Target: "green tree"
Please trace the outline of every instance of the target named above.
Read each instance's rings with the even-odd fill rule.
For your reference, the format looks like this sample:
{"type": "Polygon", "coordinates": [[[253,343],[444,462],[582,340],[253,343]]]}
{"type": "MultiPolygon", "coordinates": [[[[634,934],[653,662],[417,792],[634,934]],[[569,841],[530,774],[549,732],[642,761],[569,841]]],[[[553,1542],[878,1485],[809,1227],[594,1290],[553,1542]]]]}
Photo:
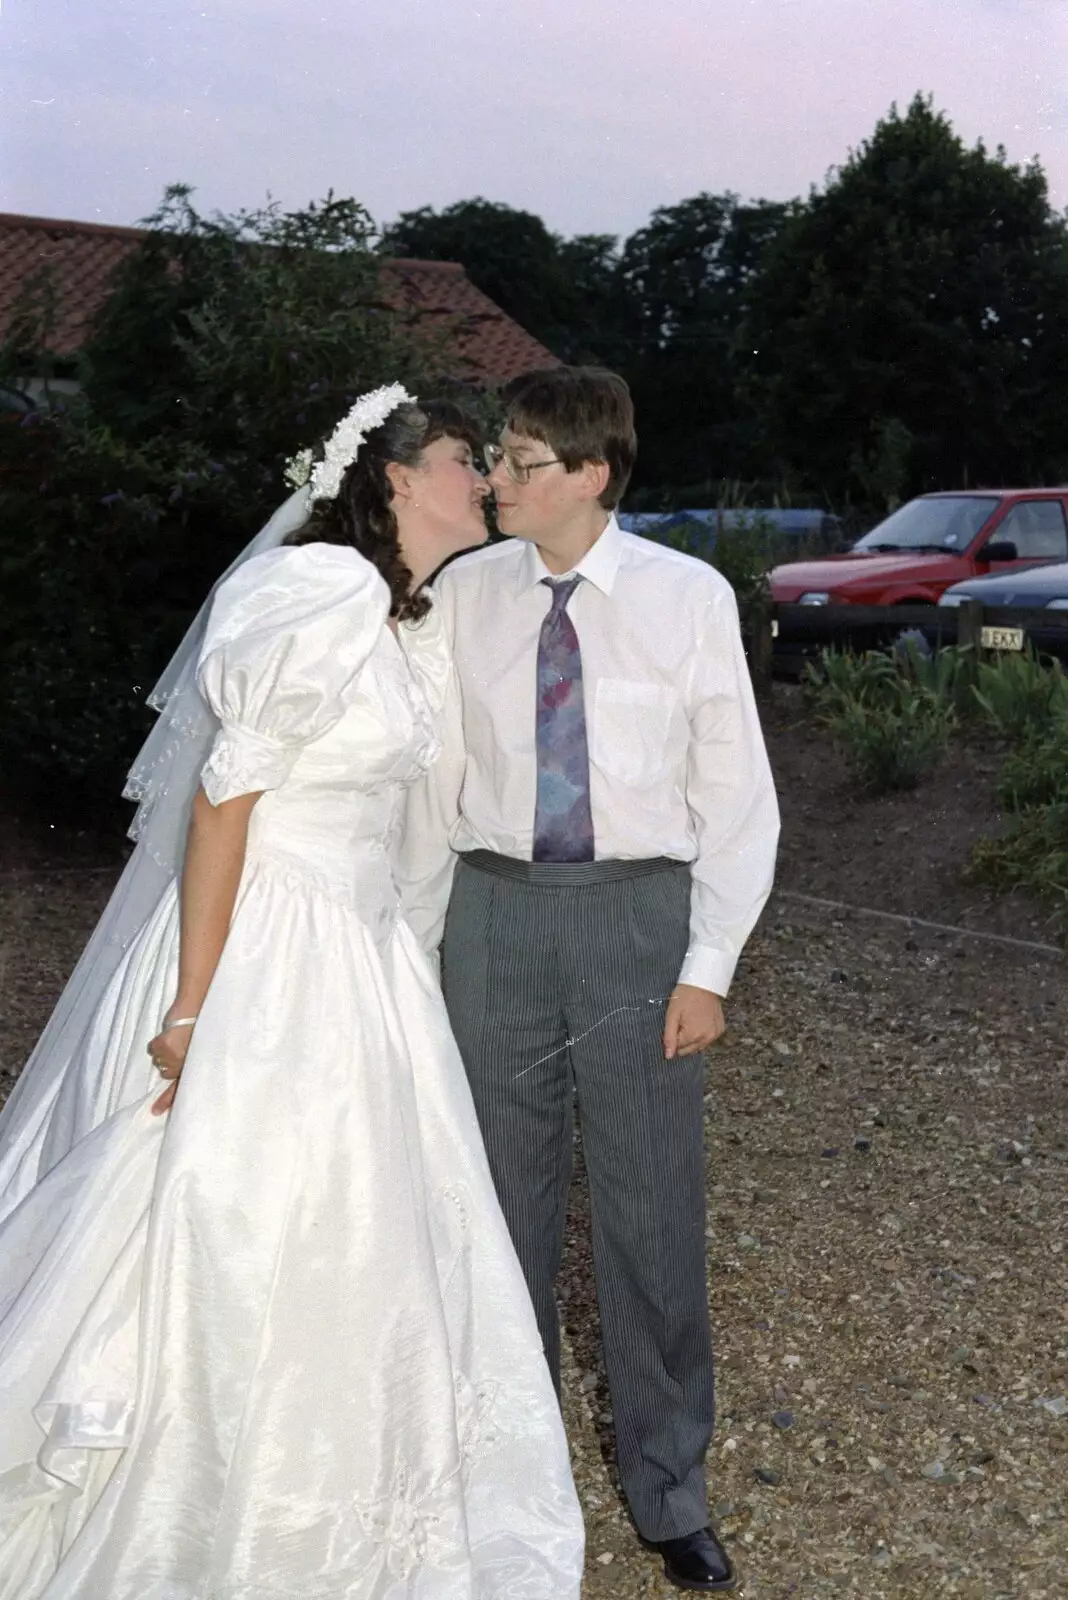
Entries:
{"type": "Polygon", "coordinates": [[[577,235],[559,243],[559,259],[567,290],[561,308],[566,322],[557,336],[555,348],[562,358],[571,363],[600,363],[621,369],[627,360],[626,323],[626,291],[619,268],[619,241],[614,235],[577,235]]]}
{"type": "Polygon", "coordinates": [[[749,286],[738,348],[745,365],[745,390],[782,468],[803,477],[813,490],[885,507],[916,491],[988,483],[1057,481],[1068,469],[1068,446],[1063,423],[1068,397],[1068,237],[1064,220],[1050,209],[1044,175],[1036,161],[1022,168],[1009,164],[1002,149],[967,148],[927,97],[918,96],[903,115],[895,108],[808,203],[793,210],[749,286]]]}
{"type": "Polygon", "coordinates": [[[479,197],[454,203],[439,212],[428,206],[405,213],[383,230],[383,246],[388,252],[420,259],[445,260],[462,263],[473,283],[527,330],[554,350],[568,319],[570,296],[568,277],[561,264],[559,241],[537,215],[479,197]]]}
{"type": "Polygon", "coordinates": [[[391,380],[406,381],[416,392],[431,393],[442,375],[442,352],[381,301],[381,260],[368,216],[357,203],[332,198],[292,214],[276,208],[208,220],[197,214],[186,188],[169,190],[145,240],[120,273],[83,359],[84,393],[70,408],[0,430],[0,677],[0,736],[8,778],[82,805],[86,795],[112,797],[148,720],[143,697],[214,580],[285,495],[284,459],[331,429],[358,392],[391,380]]]}
{"type": "Polygon", "coordinates": [[[403,214],[383,231],[383,249],[414,258],[455,261],[462,264],[474,284],[563,361],[613,362],[622,350],[617,241],[613,235],[582,235],[566,240],[551,232],[539,216],[500,203],[478,198],[457,202],[438,212],[429,206],[403,214]]]}
{"type": "Polygon", "coordinates": [[[766,250],[782,228],[788,208],[765,201],[743,203],[736,194],[701,194],[653,213],[648,225],[626,240],[619,263],[617,298],[622,326],[621,364],[632,385],[640,417],[642,446],[636,483],[681,486],[746,475],[760,468],[754,419],[741,403],[737,385],[736,341],[745,293],[760,268],[766,250]]]}
{"type": "Polygon", "coordinates": [[[660,210],[620,248],[615,236],[598,234],[560,238],[535,215],[480,198],[458,202],[438,212],[429,207],[405,213],[384,231],[383,248],[412,256],[460,261],[476,285],[566,362],[601,362],[621,371],[631,384],[639,410],[641,448],[635,485],[648,494],[751,472],[762,464],[753,413],[743,413],[735,385],[735,344],[744,294],[767,245],[781,227],[787,208],[767,202],[742,203],[736,195],[701,195],[660,210]]]}
{"type": "Polygon", "coordinates": [[[149,236],[120,271],[83,355],[84,389],[89,406],[128,440],[142,442],[180,433],[196,439],[209,457],[230,462],[241,475],[256,469],[270,483],[297,440],[326,432],[353,396],[388,373],[401,381],[433,381],[444,372],[444,351],[425,330],[418,333],[383,301],[376,230],[366,210],[354,200],[332,197],[293,213],[274,206],[208,218],[197,212],[187,187],[174,186],[148,222],[149,236]]]}

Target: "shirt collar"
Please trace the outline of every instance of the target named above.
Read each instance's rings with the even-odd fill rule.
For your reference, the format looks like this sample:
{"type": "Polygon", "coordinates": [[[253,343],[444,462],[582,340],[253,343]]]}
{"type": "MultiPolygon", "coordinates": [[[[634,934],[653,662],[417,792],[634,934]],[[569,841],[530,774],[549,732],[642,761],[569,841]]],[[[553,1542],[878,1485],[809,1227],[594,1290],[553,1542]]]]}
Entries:
{"type": "MultiPolygon", "coordinates": [[[[601,534],[590,549],[572,571],[607,595],[611,595],[620,562],[624,537],[613,512],[601,534]]],[[[556,580],[566,574],[550,574],[534,542],[526,541],[518,576],[517,593],[522,594],[546,578],[556,580]]]]}

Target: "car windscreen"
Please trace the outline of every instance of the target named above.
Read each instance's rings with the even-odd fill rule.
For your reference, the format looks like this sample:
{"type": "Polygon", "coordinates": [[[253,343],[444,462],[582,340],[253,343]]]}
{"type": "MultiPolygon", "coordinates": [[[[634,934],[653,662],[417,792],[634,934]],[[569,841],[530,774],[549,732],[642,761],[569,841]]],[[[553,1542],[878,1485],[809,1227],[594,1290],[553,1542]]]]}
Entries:
{"type": "Polygon", "coordinates": [[[865,535],[853,547],[858,550],[898,549],[964,551],[990,516],[998,503],[995,497],[963,495],[911,500],[865,535]]]}

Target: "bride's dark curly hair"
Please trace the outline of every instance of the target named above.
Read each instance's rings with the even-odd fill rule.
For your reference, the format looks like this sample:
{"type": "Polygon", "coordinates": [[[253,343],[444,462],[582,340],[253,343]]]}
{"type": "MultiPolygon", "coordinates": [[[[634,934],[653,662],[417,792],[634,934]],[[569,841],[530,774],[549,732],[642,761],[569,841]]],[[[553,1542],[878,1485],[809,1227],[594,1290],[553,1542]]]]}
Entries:
{"type": "Polygon", "coordinates": [[[397,520],[392,507],[393,492],[386,469],[390,462],[417,467],[425,448],[441,437],[460,439],[479,452],[483,442],[477,424],[460,406],[446,399],[402,404],[379,427],[368,433],[355,461],[345,471],[337,497],[314,502],[308,522],[285,542],[296,545],[320,542],[352,546],[378,568],[391,592],[391,615],[400,620],[420,620],[430,608],[425,592],[411,593],[412,575],[400,551],[397,520]]]}

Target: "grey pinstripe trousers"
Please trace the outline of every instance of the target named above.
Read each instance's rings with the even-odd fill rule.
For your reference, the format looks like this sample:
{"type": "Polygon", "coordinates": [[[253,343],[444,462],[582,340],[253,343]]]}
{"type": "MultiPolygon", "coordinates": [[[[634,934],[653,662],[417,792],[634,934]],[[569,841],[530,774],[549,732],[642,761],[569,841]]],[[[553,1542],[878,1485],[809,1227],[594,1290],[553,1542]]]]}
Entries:
{"type": "Polygon", "coordinates": [[[595,1273],[621,1480],[639,1531],[650,1540],[682,1536],[708,1523],[703,1463],[713,1423],[714,1387],[706,1285],[702,1058],[664,1061],[662,1035],[666,998],[676,982],[688,941],[690,873],[682,864],[619,863],[535,867],[478,851],[458,862],[443,945],[443,984],[448,1011],[466,1067],[500,1202],[527,1279],[550,1366],[559,1387],[559,1329],[554,1286],[562,1252],[573,1139],[573,1098],[577,1096],[590,1189],[595,1273]]]}

